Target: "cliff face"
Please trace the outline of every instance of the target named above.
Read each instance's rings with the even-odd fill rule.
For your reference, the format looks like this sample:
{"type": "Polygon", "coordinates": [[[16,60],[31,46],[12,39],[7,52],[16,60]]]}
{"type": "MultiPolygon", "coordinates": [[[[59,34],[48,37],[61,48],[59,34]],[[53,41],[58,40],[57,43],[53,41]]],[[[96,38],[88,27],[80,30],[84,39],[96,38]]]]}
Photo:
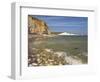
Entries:
{"type": "Polygon", "coordinates": [[[38,19],[31,16],[28,16],[28,29],[29,33],[40,34],[38,35],[46,34],[50,34],[50,32],[47,25],[44,21],[38,19]]]}

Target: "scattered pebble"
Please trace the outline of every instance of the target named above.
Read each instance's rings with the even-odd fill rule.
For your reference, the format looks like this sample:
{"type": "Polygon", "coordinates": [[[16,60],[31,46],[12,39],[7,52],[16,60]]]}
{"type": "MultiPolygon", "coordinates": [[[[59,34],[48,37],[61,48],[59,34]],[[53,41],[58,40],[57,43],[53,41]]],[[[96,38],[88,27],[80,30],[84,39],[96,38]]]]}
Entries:
{"type": "Polygon", "coordinates": [[[60,51],[62,52],[58,51],[60,52],[55,52],[51,49],[37,49],[33,48],[33,50],[32,48],[33,52],[38,52],[36,54],[32,54],[31,57],[30,55],[28,61],[29,67],[34,66],[46,66],[59,65],[73,64],[81,64],[82,62],[81,61],[71,57],[72,56],[67,56],[67,53],[65,52],[60,51]]]}

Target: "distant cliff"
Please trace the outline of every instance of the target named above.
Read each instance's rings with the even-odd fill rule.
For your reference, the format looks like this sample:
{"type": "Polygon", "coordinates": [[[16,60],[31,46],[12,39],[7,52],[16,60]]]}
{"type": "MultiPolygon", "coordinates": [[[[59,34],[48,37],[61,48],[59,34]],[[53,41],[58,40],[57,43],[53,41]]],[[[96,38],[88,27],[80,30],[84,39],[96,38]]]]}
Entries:
{"type": "Polygon", "coordinates": [[[38,34],[40,35],[45,34],[51,34],[51,32],[50,32],[48,27],[46,23],[45,22],[41,20],[36,18],[29,15],[28,18],[28,29],[29,33],[38,34]]]}

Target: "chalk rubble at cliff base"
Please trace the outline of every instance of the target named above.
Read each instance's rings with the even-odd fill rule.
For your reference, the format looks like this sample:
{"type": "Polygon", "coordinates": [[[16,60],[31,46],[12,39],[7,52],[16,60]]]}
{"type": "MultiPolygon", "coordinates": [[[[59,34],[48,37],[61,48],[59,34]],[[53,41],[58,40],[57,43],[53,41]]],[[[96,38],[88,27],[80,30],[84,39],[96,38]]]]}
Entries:
{"type": "Polygon", "coordinates": [[[55,65],[65,65],[78,64],[82,64],[82,61],[78,59],[76,59],[70,56],[69,55],[68,57],[66,52],[61,52],[63,51],[59,52],[61,51],[56,52],[58,51],[54,51],[51,49],[40,49],[32,48],[33,53],[28,56],[28,65],[29,67],[34,66],[47,66],[52,65],[50,66],[55,65]]]}

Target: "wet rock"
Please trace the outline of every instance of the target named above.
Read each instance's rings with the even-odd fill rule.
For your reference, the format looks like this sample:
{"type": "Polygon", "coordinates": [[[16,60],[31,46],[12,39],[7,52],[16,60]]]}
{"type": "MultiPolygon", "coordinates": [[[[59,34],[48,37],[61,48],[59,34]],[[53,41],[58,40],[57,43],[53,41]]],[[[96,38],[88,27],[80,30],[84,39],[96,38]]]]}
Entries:
{"type": "Polygon", "coordinates": [[[66,57],[67,55],[67,53],[65,52],[56,52],[53,54],[57,54],[58,57],[66,57]]]}
{"type": "Polygon", "coordinates": [[[62,52],[58,51],[57,53],[57,51],[55,52],[51,49],[34,49],[32,50],[37,50],[37,53],[34,55],[29,56],[28,62],[30,66],[30,64],[33,66],[46,66],[51,65],[49,66],[54,65],[60,65],[73,64],[81,64],[82,62],[81,61],[70,56],[69,55],[68,57],[66,52],[62,52]]]}
{"type": "Polygon", "coordinates": [[[45,49],[45,51],[49,52],[53,52],[53,50],[51,49],[45,49]]]}
{"type": "Polygon", "coordinates": [[[33,63],[30,65],[34,66],[38,66],[38,64],[37,63],[33,63]]]}
{"type": "Polygon", "coordinates": [[[76,65],[74,64],[82,64],[82,61],[78,59],[74,59],[73,57],[69,56],[67,57],[65,57],[65,59],[68,63],[72,65],[72,64],[76,65]]]}

